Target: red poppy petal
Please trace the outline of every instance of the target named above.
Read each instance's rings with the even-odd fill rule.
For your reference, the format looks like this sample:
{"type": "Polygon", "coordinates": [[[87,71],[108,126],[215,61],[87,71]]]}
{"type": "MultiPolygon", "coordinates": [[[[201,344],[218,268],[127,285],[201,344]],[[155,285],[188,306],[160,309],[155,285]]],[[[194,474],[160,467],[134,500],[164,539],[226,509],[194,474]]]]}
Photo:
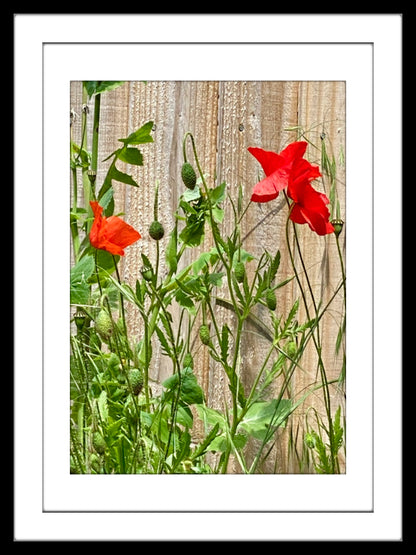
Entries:
{"type": "Polygon", "coordinates": [[[301,224],[307,223],[311,229],[319,235],[325,235],[333,232],[334,228],[328,220],[328,216],[329,214],[318,211],[312,210],[299,205],[296,205],[291,212],[290,219],[296,223],[301,224]]]}
{"type": "Polygon", "coordinates": [[[254,186],[251,198],[252,201],[262,203],[268,202],[274,199],[278,196],[279,192],[275,187],[274,180],[271,175],[271,177],[267,177],[259,182],[254,186]]]}
{"type": "Polygon", "coordinates": [[[281,156],[287,161],[292,161],[299,158],[302,158],[306,151],[307,145],[307,141],[296,141],[291,143],[285,148],[280,152],[280,157],[281,156]]]}
{"type": "Polygon", "coordinates": [[[267,151],[260,148],[253,147],[249,147],[248,150],[258,161],[261,165],[267,177],[270,175],[285,163],[284,159],[280,155],[276,153],[271,151],[267,151]]]}
{"type": "Polygon", "coordinates": [[[297,204],[295,204],[292,209],[290,213],[290,218],[294,223],[303,224],[308,223],[308,222],[305,218],[302,212],[301,206],[297,204]]]}
{"type": "Polygon", "coordinates": [[[90,204],[93,211],[94,216],[94,220],[90,232],[90,241],[91,245],[95,248],[101,248],[100,243],[100,237],[101,237],[104,220],[101,216],[103,209],[98,203],[94,201],[90,201],[90,204]]]}
{"type": "Polygon", "coordinates": [[[99,204],[98,202],[94,201],[90,201],[90,205],[93,211],[94,217],[96,218],[102,215],[103,209],[99,204]]]}
{"type": "Polygon", "coordinates": [[[124,248],[132,244],[142,237],[141,236],[140,233],[131,226],[116,216],[112,216],[107,219],[108,228],[107,226],[107,238],[110,243],[119,247],[124,248]]]}
{"type": "Polygon", "coordinates": [[[114,255],[124,256],[125,253],[123,248],[118,245],[112,243],[107,241],[103,244],[101,248],[114,255]]]}

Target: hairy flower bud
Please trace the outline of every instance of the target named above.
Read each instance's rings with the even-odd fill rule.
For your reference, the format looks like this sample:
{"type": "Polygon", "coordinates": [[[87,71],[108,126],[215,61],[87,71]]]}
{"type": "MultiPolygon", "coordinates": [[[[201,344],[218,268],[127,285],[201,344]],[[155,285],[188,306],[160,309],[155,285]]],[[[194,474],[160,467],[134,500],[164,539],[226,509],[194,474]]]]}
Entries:
{"type": "Polygon", "coordinates": [[[268,289],[266,295],[266,303],[268,308],[273,311],[276,309],[277,304],[275,292],[271,289],[268,289]]]}
{"type": "Polygon", "coordinates": [[[196,184],[196,180],[197,180],[195,171],[191,164],[187,162],[186,162],[182,165],[181,174],[182,180],[186,187],[190,189],[194,189],[196,184]]]}
{"type": "Polygon", "coordinates": [[[234,269],[234,274],[236,278],[237,282],[241,283],[244,281],[245,273],[245,267],[243,262],[240,261],[236,263],[234,269]]]}
{"type": "Polygon", "coordinates": [[[209,329],[207,325],[204,324],[200,326],[199,331],[199,336],[201,340],[202,343],[206,345],[209,345],[210,341],[210,334],[209,329]]]}
{"type": "Polygon", "coordinates": [[[157,241],[158,241],[163,238],[164,234],[164,229],[162,225],[159,221],[155,220],[151,223],[151,224],[149,228],[149,233],[150,237],[157,241]]]}
{"type": "Polygon", "coordinates": [[[143,374],[141,370],[134,368],[136,369],[131,369],[129,372],[129,380],[132,390],[135,395],[139,395],[142,390],[144,382],[143,374]]]}

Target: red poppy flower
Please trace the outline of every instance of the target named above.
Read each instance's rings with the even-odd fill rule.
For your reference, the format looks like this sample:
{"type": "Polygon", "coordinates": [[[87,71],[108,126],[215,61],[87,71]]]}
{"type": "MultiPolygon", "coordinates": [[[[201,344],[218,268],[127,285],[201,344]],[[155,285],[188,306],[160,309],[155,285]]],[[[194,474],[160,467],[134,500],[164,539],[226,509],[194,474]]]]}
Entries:
{"type": "Polygon", "coordinates": [[[94,214],[94,221],[91,228],[90,235],[90,242],[93,247],[107,251],[114,255],[124,255],[124,249],[142,237],[135,229],[120,218],[116,216],[112,216],[108,217],[102,216],[103,208],[95,201],[89,201],[94,214]]]}
{"type": "Polygon", "coordinates": [[[248,150],[260,163],[266,175],[266,177],[254,186],[251,199],[254,202],[268,202],[276,198],[281,190],[288,186],[289,179],[292,174],[295,165],[298,172],[297,178],[304,178],[310,181],[321,175],[317,166],[313,166],[307,160],[302,159],[307,147],[307,142],[303,141],[298,141],[290,144],[278,154],[274,152],[264,150],[260,148],[249,147],[248,150]],[[301,164],[295,164],[301,160],[301,164]]]}
{"type": "Polygon", "coordinates": [[[309,182],[307,178],[300,178],[301,173],[294,172],[294,178],[289,180],[288,191],[288,196],[295,202],[290,213],[290,218],[294,223],[303,224],[307,223],[311,229],[319,235],[324,235],[334,232],[334,227],[329,221],[330,214],[327,207],[329,200],[326,195],[315,190],[309,182]]]}

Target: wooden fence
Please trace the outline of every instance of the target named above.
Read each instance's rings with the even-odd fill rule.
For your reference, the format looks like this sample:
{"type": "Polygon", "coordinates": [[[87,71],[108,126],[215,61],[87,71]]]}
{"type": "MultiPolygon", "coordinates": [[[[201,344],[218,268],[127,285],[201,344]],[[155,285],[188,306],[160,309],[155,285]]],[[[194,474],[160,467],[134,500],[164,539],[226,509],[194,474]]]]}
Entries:
{"type": "MultiPolygon", "coordinates": [[[[155,255],[155,243],[148,237],[147,230],[152,220],[155,184],[159,183],[159,218],[165,229],[165,235],[160,244],[162,261],[170,232],[175,222],[174,216],[183,187],[179,173],[183,162],[182,139],[189,130],[194,136],[200,162],[210,184],[226,182],[228,194],[235,200],[241,185],[245,204],[249,201],[252,189],[262,174],[259,164],[247,151],[247,147],[254,146],[277,152],[301,136],[310,142],[306,157],[313,163],[321,164],[322,147],[334,162],[336,191],[341,217],[345,221],[345,82],[173,82],[126,82],[117,88],[102,95],[101,103],[98,184],[104,180],[110,161],[102,162],[121,145],[118,139],[125,137],[148,121],[154,121],[152,135],[155,142],[139,146],[144,158],[144,165],[125,168],[139,184],[138,188],[115,182],[115,213],[123,212],[126,221],[142,233],[142,239],[128,248],[120,266],[122,279],[134,286],[142,265],[141,252],[153,260],[155,255]]],[[[281,249],[281,263],[278,275],[280,281],[293,275],[286,245],[285,230],[287,211],[282,196],[267,204],[252,204],[240,226],[245,249],[255,256],[266,249],[273,253],[281,249]]],[[[324,307],[342,281],[341,267],[334,234],[320,237],[305,226],[298,226],[298,235],[314,296],[324,307]]],[[[324,417],[322,393],[313,394],[300,406],[290,424],[282,432],[266,472],[293,472],[306,471],[301,466],[304,438],[311,407],[324,417]]],[[[337,380],[342,372],[344,349],[336,350],[337,338],[344,314],[344,297],[342,289],[333,301],[322,323],[322,356],[325,362],[329,380],[337,380]]],[[[195,372],[205,393],[209,406],[222,408],[229,392],[221,368],[209,358],[206,349],[196,348],[195,372]]],[[[268,342],[255,330],[246,329],[241,369],[243,383],[252,384],[268,342]]],[[[312,349],[302,360],[302,369],[294,374],[290,385],[293,397],[299,397],[318,380],[316,350],[312,349]]],[[[70,107],[78,116],[72,124],[72,138],[79,144],[81,134],[82,82],[72,82],[70,93],[70,107]]],[[[295,279],[278,291],[278,312],[286,317],[300,293],[295,279]]],[[[152,377],[158,384],[170,374],[171,366],[155,341],[152,377]]],[[[345,389],[334,383],[331,387],[331,401],[333,413],[340,405],[345,416],[345,389]]],[[[143,330],[139,314],[130,309],[128,324],[131,335],[139,338],[143,330]]],[[[217,305],[219,322],[232,322],[232,315],[227,308],[217,305]]],[[[203,243],[187,255],[193,257],[211,248],[209,234],[203,243]]],[[[330,194],[330,177],[324,173],[318,184],[321,191],[330,194]]],[[[224,234],[231,231],[233,219],[226,216],[221,227],[224,234]]],[[[93,100],[89,100],[90,109],[87,148],[91,143],[92,113],[93,100]]],[[[302,301],[297,318],[301,322],[307,319],[302,301]]],[[[339,236],[344,256],[346,230],[339,236]]],[[[230,210],[230,203],[226,200],[225,209],[230,210]]],[[[265,315],[258,313],[259,319],[265,319],[265,315]]],[[[307,302],[313,307],[310,295],[307,302]]]]}

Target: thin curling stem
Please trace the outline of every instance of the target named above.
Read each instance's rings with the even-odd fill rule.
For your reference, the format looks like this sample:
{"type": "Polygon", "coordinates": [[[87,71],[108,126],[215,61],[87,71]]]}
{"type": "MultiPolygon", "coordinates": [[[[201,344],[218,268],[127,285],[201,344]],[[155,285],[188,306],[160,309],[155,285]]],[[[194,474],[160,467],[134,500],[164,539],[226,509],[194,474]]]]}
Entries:
{"type": "MultiPolygon", "coordinates": [[[[319,336],[319,329],[317,325],[317,337],[312,333],[312,337],[318,357],[318,363],[322,379],[325,407],[328,420],[330,449],[331,455],[331,461],[333,470],[335,471],[335,462],[333,448],[333,426],[331,414],[331,407],[330,396],[327,377],[321,353],[321,348],[319,336]]],[[[306,298],[296,267],[289,239],[289,233],[288,229],[289,225],[291,211],[294,204],[290,205],[286,192],[284,192],[289,208],[289,213],[286,224],[286,239],[290,258],[297,282],[301,292],[308,320],[311,320],[306,298]]],[[[299,242],[296,233],[296,229],[294,229],[296,244],[301,261],[302,267],[305,273],[308,286],[313,301],[313,305],[315,310],[315,317],[317,317],[318,313],[317,307],[314,298],[307,271],[301,253],[299,242]]]]}

